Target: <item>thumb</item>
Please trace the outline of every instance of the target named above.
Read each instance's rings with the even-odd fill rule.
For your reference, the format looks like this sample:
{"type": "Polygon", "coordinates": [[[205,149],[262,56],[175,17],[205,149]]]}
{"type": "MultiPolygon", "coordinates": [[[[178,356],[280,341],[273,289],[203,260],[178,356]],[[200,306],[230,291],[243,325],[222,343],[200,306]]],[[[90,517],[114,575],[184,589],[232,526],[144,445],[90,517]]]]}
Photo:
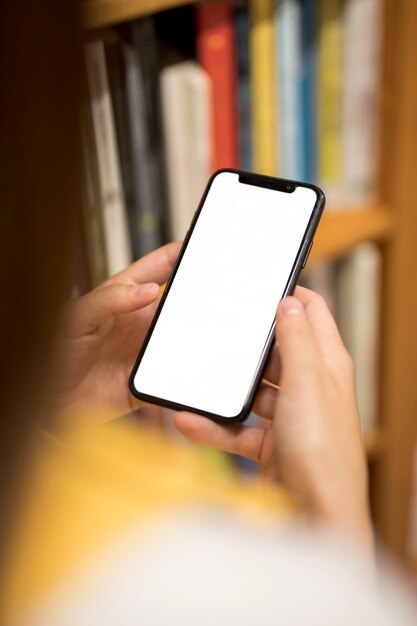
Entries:
{"type": "Polygon", "coordinates": [[[281,302],[278,309],[276,321],[276,336],[280,354],[283,381],[298,383],[307,375],[316,371],[320,361],[319,352],[311,326],[302,302],[294,297],[286,297],[281,302]]]}
{"type": "Polygon", "coordinates": [[[64,334],[70,338],[77,338],[94,332],[99,325],[117,315],[131,312],[143,308],[153,302],[159,294],[159,287],[158,283],[128,284],[113,283],[105,285],[97,288],[85,295],[70,301],[66,304],[63,317],[63,324],[64,334]]]}

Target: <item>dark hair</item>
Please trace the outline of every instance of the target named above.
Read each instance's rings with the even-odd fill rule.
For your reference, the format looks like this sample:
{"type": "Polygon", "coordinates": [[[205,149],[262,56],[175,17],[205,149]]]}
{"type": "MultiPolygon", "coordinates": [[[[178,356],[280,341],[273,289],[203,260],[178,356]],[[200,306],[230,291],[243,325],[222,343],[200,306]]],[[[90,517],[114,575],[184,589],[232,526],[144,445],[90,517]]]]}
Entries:
{"type": "Polygon", "coordinates": [[[48,362],[53,334],[62,300],[68,293],[71,276],[71,256],[74,228],[80,203],[78,167],[78,116],[80,49],[77,32],[77,4],[72,0],[45,0],[41,2],[4,0],[0,5],[0,246],[2,252],[0,269],[0,558],[4,558],[6,545],[21,483],[21,474],[28,455],[30,441],[37,423],[45,418],[47,412],[42,409],[42,397],[48,385],[48,362]]]}

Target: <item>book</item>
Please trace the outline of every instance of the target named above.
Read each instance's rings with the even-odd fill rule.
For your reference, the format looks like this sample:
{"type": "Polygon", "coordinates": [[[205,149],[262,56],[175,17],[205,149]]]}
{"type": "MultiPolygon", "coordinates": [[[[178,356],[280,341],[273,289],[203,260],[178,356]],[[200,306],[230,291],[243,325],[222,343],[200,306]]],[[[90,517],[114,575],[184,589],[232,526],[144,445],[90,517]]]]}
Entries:
{"type": "Polygon", "coordinates": [[[252,167],[252,134],[251,111],[252,102],[250,72],[249,41],[249,16],[246,6],[237,8],[235,14],[236,48],[237,70],[237,83],[236,90],[238,129],[238,161],[242,170],[251,171],[252,167]]]}
{"type": "Polygon", "coordinates": [[[277,132],[277,91],[275,61],[276,63],[274,11],[275,11],[275,0],[249,0],[250,22],[250,55],[252,86],[252,108],[253,170],[263,174],[276,175],[278,170],[276,142],[277,132]]]}
{"type": "Polygon", "coordinates": [[[377,394],[379,315],[381,258],[377,245],[368,243],[360,246],[338,264],[337,273],[337,288],[338,318],[339,328],[344,342],[354,361],[356,372],[356,388],[358,405],[363,431],[367,433],[371,432],[377,421],[377,394]]]}
{"type": "Polygon", "coordinates": [[[318,162],[318,181],[325,191],[330,206],[340,201],[340,195],[342,180],[342,142],[341,138],[342,126],[342,45],[343,28],[342,0],[320,0],[319,9],[318,40],[317,91],[318,162]]]}
{"type": "Polygon", "coordinates": [[[115,133],[113,112],[105,60],[104,45],[102,40],[96,40],[86,44],[84,49],[88,83],[90,94],[93,123],[97,152],[100,184],[101,204],[103,213],[104,235],[109,274],[113,274],[128,266],[132,259],[132,255],[128,229],[126,210],[120,172],[120,164],[115,133]]]}
{"type": "Polygon", "coordinates": [[[132,157],[134,208],[131,221],[132,233],[135,243],[135,253],[137,257],[143,256],[159,246],[168,237],[168,225],[163,221],[166,216],[165,164],[163,158],[162,124],[158,86],[159,63],[158,58],[158,47],[153,20],[149,17],[136,20],[129,24],[129,36],[124,40],[123,48],[126,76],[127,107],[131,139],[131,153],[132,157]]]}
{"type": "Polygon", "coordinates": [[[197,4],[195,8],[196,12],[196,44],[197,60],[212,80],[211,99],[213,143],[213,158],[211,167],[213,171],[225,167],[238,168],[237,139],[236,82],[236,51],[234,17],[232,5],[228,2],[217,2],[197,4]]]}
{"type": "Polygon", "coordinates": [[[278,0],[276,7],[276,21],[277,77],[279,101],[280,122],[278,126],[279,133],[277,139],[278,156],[277,160],[280,164],[280,175],[286,178],[298,180],[302,177],[302,147],[301,124],[301,9],[299,0],[278,0]]]}
{"type": "Polygon", "coordinates": [[[163,68],[160,75],[160,84],[162,103],[163,123],[165,139],[170,211],[173,238],[177,240],[183,239],[198,205],[209,175],[212,163],[211,152],[211,81],[206,72],[194,61],[182,61],[163,68]]]}
{"type": "Polygon", "coordinates": [[[320,294],[324,299],[333,317],[337,318],[338,311],[337,306],[337,293],[336,289],[337,278],[335,264],[331,262],[320,262],[312,265],[306,272],[302,274],[302,279],[299,283],[305,287],[320,294]]]}
{"type": "Polygon", "coordinates": [[[103,214],[101,202],[99,174],[92,116],[90,102],[83,102],[81,114],[81,137],[83,168],[84,173],[82,190],[83,226],[88,269],[88,273],[90,277],[90,286],[94,288],[108,278],[108,272],[104,232],[103,214]]]}
{"type": "Polygon", "coordinates": [[[343,155],[343,189],[344,197],[348,203],[354,204],[368,199],[374,194],[377,156],[378,96],[378,89],[380,73],[382,11],[381,0],[346,0],[344,12],[343,79],[342,133],[343,155]]]}
{"type": "Polygon", "coordinates": [[[167,213],[167,200],[166,177],[164,153],[164,141],[162,127],[162,117],[159,87],[160,55],[160,44],[154,18],[149,16],[136,21],[132,23],[132,36],[142,63],[145,88],[148,129],[150,140],[150,156],[154,173],[153,180],[154,195],[158,201],[153,211],[157,216],[159,227],[159,244],[168,242],[170,230],[167,213]]]}
{"type": "Polygon", "coordinates": [[[132,158],[131,132],[128,113],[126,79],[126,75],[122,45],[122,40],[116,31],[106,31],[104,40],[106,61],[115,125],[117,144],[119,153],[121,174],[129,228],[130,239],[134,258],[138,257],[137,243],[135,235],[135,216],[136,212],[134,186],[134,170],[132,158]]]}
{"type": "Polygon", "coordinates": [[[301,97],[301,124],[302,146],[302,167],[301,180],[312,183],[316,182],[317,177],[316,172],[317,121],[316,104],[316,83],[317,19],[316,4],[314,0],[301,0],[301,77],[300,81],[301,97]]]}

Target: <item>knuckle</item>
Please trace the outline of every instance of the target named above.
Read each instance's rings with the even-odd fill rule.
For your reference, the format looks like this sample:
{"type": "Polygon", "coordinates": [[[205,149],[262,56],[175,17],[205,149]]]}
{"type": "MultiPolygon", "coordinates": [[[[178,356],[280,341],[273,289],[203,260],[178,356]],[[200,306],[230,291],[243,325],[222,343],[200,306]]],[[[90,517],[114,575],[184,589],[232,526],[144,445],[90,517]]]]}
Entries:
{"type": "Polygon", "coordinates": [[[130,286],[118,283],[114,283],[100,286],[91,293],[93,294],[95,293],[96,297],[100,299],[100,301],[109,301],[113,300],[124,293],[130,286]]]}
{"type": "Polygon", "coordinates": [[[78,297],[72,298],[66,301],[63,305],[61,311],[61,319],[65,322],[74,318],[79,314],[80,308],[83,304],[83,300],[86,296],[80,296],[78,297]]]}

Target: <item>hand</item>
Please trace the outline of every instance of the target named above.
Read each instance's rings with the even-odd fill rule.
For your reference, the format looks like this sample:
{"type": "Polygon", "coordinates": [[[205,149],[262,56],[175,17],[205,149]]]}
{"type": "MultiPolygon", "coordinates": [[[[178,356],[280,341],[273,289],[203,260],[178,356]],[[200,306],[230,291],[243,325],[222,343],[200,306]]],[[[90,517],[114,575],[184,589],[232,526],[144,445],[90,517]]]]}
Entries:
{"type": "Polygon", "coordinates": [[[142,404],[132,397],[128,389],[128,377],[155,311],[159,292],[159,285],[167,281],[181,247],[179,243],[171,243],[144,257],[84,296],[69,301],[65,307],[58,349],[58,408],[62,420],[72,427],[77,426],[74,422],[81,413],[93,420],[109,419],[138,408],[142,404]]]}
{"type": "Polygon", "coordinates": [[[259,426],[229,425],[224,426],[190,413],[179,413],[175,420],[178,429],[193,440],[259,461],[263,469],[276,477],[301,500],[318,519],[336,524],[369,540],[370,527],[367,497],[367,473],[358,412],[356,406],[353,363],[342,342],[335,323],[323,299],[309,290],[298,287],[294,297],[288,297],[281,302],[277,316],[277,340],[252,410],[264,419],[259,426]]]}

